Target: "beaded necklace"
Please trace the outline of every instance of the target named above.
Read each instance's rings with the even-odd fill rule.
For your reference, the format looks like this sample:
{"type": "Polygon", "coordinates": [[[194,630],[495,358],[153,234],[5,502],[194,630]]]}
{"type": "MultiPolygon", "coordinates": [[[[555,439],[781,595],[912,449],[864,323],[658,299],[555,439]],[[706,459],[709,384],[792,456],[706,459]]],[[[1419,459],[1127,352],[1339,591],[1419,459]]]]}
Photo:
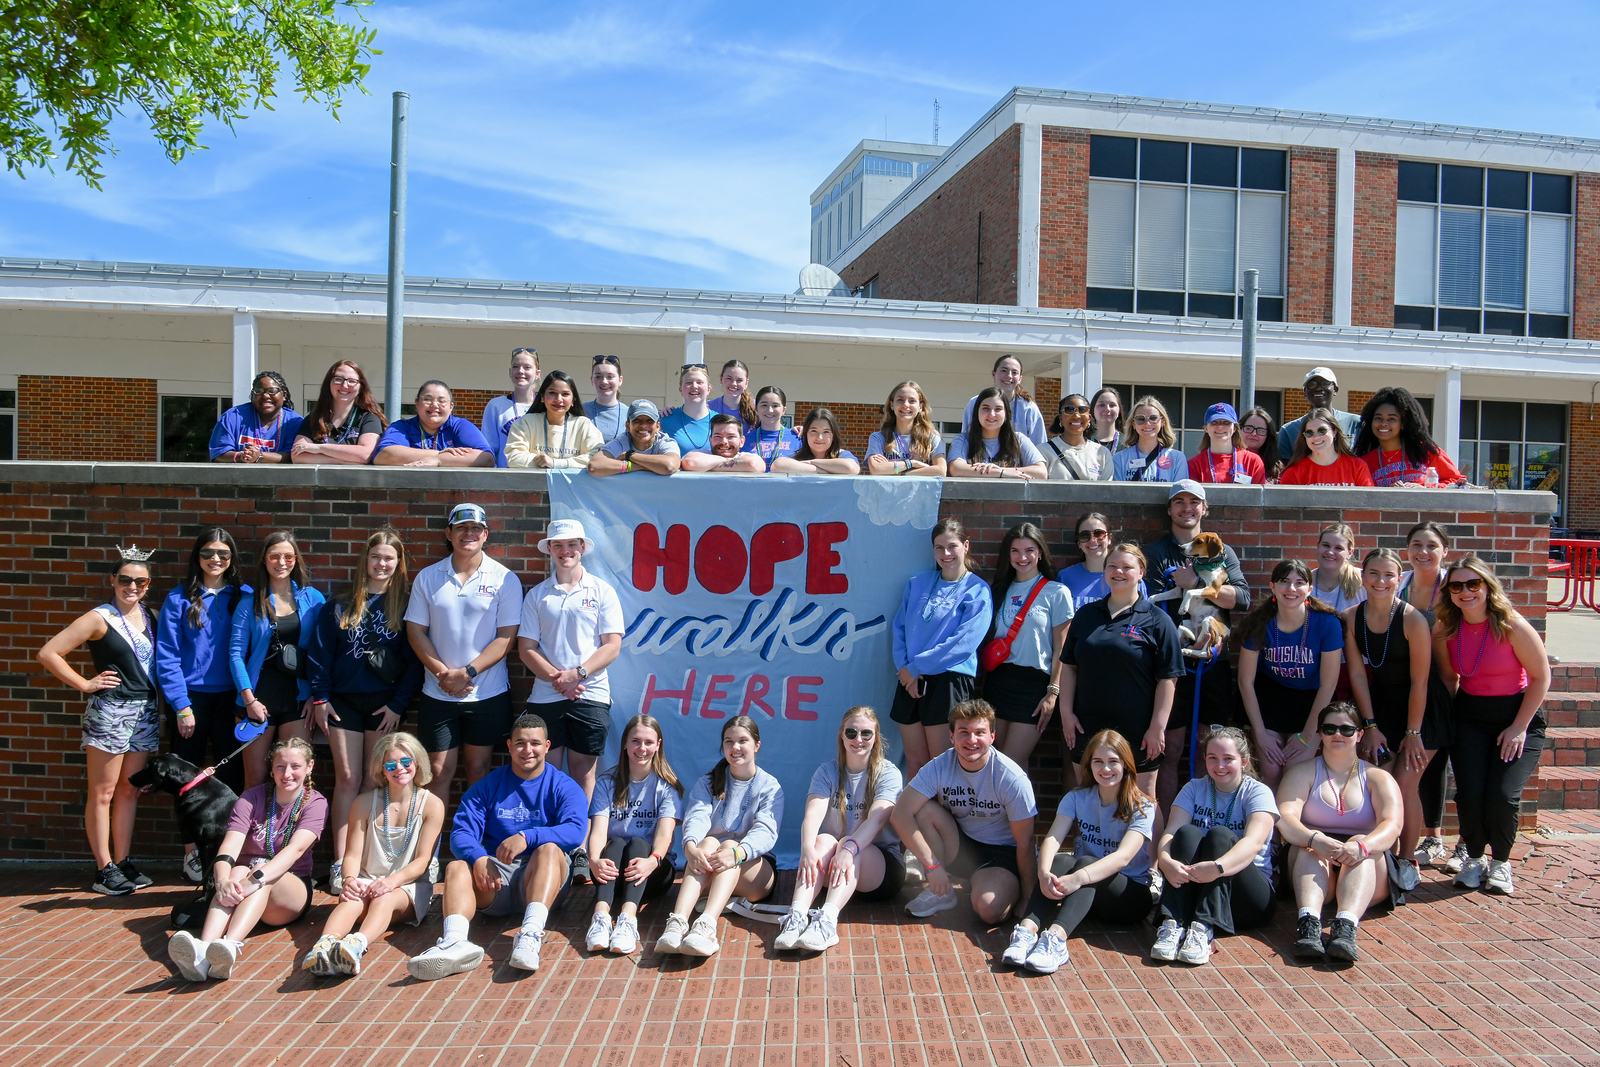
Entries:
{"type": "MultiPolygon", "coordinates": [[[[1215,781],[1213,777],[1210,781],[1210,811],[1208,818],[1207,830],[1216,825],[1214,821],[1218,806],[1218,794],[1215,781]]],[[[1222,818],[1220,825],[1228,827],[1243,785],[1243,779],[1230,796],[1230,803],[1222,818]]]]}
{"type": "Polygon", "coordinates": [[[389,814],[390,796],[387,780],[383,787],[383,801],[384,805],[381,820],[382,832],[379,836],[379,845],[392,867],[409,849],[417,826],[414,818],[419,790],[413,787],[406,819],[406,835],[398,851],[390,848],[390,837],[389,814]]]}
{"type": "Polygon", "coordinates": [[[1365,662],[1375,670],[1379,669],[1386,660],[1390,637],[1393,631],[1396,610],[1399,606],[1399,602],[1395,601],[1390,606],[1388,627],[1385,632],[1382,654],[1377,661],[1373,660],[1370,654],[1370,631],[1366,622],[1366,605],[1362,606],[1362,651],[1365,662]]]}
{"type": "Polygon", "coordinates": [[[268,807],[266,831],[266,847],[269,859],[275,856],[276,848],[275,837],[280,836],[285,844],[297,826],[303,807],[307,790],[306,786],[302,785],[287,815],[281,834],[275,828],[277,811],[276,789],[268,790],[268,807]]]}
{"type": "MultiPolygon", "coordinates": [[[[1443,584],[1442,575],[1435,579],[1433,592],[1426,610],[1429,614],[1433,612],[1437,603],[1440,589],[1443,584]]],[[[1402,595],[1406,602],[1416,606],[1410,594],[1417,584],[1415,571],[1412,571],[1413,579],[1406,586],[1402,595]]]]}
{"type": "Polygon", "coordinates": [[[1484,623],[1484,630],[1475,659],[1473,670],[1469,673],[1460,669],[1464,665],[1463,646],[1463,640],[1465,628],[1468,624],[1463,620],[1458,630],[1456,641],[1456,665],[1459,678],[1464,679],[1473,677],[1479,670],[1485,649],[1491,635],[1487,618],[1484,623]]]}

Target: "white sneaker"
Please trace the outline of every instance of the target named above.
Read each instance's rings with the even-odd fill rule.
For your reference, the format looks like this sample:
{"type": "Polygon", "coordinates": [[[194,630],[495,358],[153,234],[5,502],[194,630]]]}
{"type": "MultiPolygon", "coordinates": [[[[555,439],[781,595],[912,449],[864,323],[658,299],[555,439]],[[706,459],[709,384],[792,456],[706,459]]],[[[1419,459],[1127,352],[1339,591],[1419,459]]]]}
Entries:
{"type": "Polygon", "coordinates": [[[1208,931],[1199,922],[1191,922],[1177,957],[1183,963],[1197,966],[1208,963],[1212,954],[1212,939],[1208,931]]]}
{"type": "Polygon", "coordinates": [[[719,947],[716,935],[715,920],[701,915],[692,925],[682,940],[679,950],[685,955],[708,957],[715,954],[719,947]]]}
{"type": "Polygon", "coordinates": [[[1441,838],[1432,835],[1422,838],[1418,845],[1415,855],[1415,861],[1420,865],[1432,866],[1440,864],[1449,855],[1441,838]]]}
{"type": "Polygon", "coordinates": [[[1070,960],[1067,941],[1047,931],[1037,939],[1037,944],[1025,959],[1024,966],[1028,969],[1041,974],[1052,974],[1070,960]]]}
{"type": "Polygon", "coordinates": [[[616,920],[611,935],[609,949],[613,954],[628,955],[636,951],[639,945],[639,931],[636,918],[631,915],[622,915],[616,920]]]}
{"type": "Polygon", "coordinates": [[[675,913],[670,913],[666,921],[665,929],[655,945],[656,951],[663,953],[676,953],[680,951],[683,940],[689,926],[687,918],[675,913]]]}
{"type": "Polygon", "coordinates": [[[1469,860],[1467,848],[1464,841],[1458,841],[1444,865],[1446,872],[1454,874],[1460,872],[1469,860]]]}
{"type": "Polygon", "coordinates": [[[181,929],[169,939],[169,957],[185,980],[189,982],[205,982],[209,976],[209,964],[206,957],[206,943],[196,938],[187,931],[181,929]]]}
{"type": "Polygon", "coordinates": [[[1166,918],[1159,929],[1157,937],[1150,950],[1150,957],[1155,960],[1172,961],[1176,959],[1183,939],[1183,929],[1174,919],[1166,918]]]}
{"type": "Polygon", "coordinates": [[[585,943],[587,950],[592,953],[604,951],[610,947],[613,934],[613,923],[609,914],[595,914],[587,931],[585,943]]]}
{"type": "Polygon", "coordinates": [[[337,897],[342,893],[342,862],[336,862],[330,865],[327,889],[328,894],[337,897]]]}
{"type": "Polygon", "coordinates": [[[925,889],[906,906],[907,913],[917,917],[928,917],[942,911],[951,909],[957,906],[958,898],[956,890],[952,888],[947,894],[941,895],[935,894],[929,889],[925,889]]]}
{"type": "Polygon", "coordinates": [[[532,931],[523,928],[516,935],[512,952],[508,960],[509,965],[518,969],[532,972],[538,969],[540,962],[540,951],[545,934],[545,930],[532,931]]]}
{"type": "Polygon", "coordinates": [[[232,967],[237,961],[243,943],[226,939],[219,939],[206,944],[205,957],[208,964],[210,977],[220,980],[230,979],[232,967]]]}
{"type": "Polygon", "coordinates": [[[1013,929],[1008,947],[1002,954],[1002,962],[1013,966],[1022,966],[1039,940],[1039,935],[1019,924],[1013,929]]]}
{"type": "Polygon", "coordinates": [[[806,913],[791,910],[784,916],[773,946],[776,951],[790,951],[796,949],[810,922],[810,918],[806,913]]]}
{"type": "Polygon", "coordinates": [[[428,870],[428,878],[431,883],[437,884],[440,880],[440,866],[438,854],[436,852],[430,859],[428,870]]]}
{"type": "Polygon", "coordinates": [[[359,975],[362,958],[367,947],[357,934],[352,933],[337,941],[329,952],[330,973],[336,975],[359,975]]]}
{"type": "Polygon", "coordinates": [[[332,974],[331,952],[339,940],[329,935],[322,935],[303,959],[301,969],[319,977],[326,977],[332,974]]]}
{"type": "Polygon", "coordinates": [[[183,873],[187,880],[194,884],[202,884],[205,879],[205,873],[202,866],[199,853],[197,849],[186,854],[183,863],[183,873]]]}
{"type": "Polygon", "coordinates": [[[800,941],[800,947],[806,951],[821,952],[838,944],[840,940],[834,920],[830,919],[825,912],[818,910],[811,913],[810,922],[800,941]]]}
{"type": "Polygon", "coordinates": [[[1488,892],[1501,895],[1512,895],[1514,891],[1513,877],[1509,861],[1499,860],[1489,860],[1485,882],[1485,887],[1488,892]]]}
{"type": "Polygon", "coordinates": [[[1472,858],[1468,857],[1465,861],[1454,878],[1454,885],[1461,888],[1476,889],[1482,886],[1486,868],[1485,860],[1481,857],[1472,858]]]}
{"type": "Polygon", "coordinates": [[[447,946],[438,943],[421,953],[407,960],[408,974],[422,981],[434,981],[446,976],[472,970],[482,963],[485,950],[467,940],[459,940],[447,946]]]}

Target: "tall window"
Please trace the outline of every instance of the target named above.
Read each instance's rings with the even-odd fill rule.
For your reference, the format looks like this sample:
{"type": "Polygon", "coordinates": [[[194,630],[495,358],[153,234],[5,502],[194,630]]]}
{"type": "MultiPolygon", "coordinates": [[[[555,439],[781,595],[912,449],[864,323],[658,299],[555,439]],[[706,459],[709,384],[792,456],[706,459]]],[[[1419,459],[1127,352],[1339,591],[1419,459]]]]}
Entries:
{"type": "Polygon", "coordinates": [[[161,442],[160,459],[165,462],[209,462],[209,442],[211,434],[222,412],[231,406],[228,398],[165,395],[160,398],[161,426],[161,442]]]}
{"type": "Polygon", "coordinates": [[[1401,161],[1398,176],[1394,326],[1407,329],[1538,337],[1569,337],[1573,181],[1568,175],[1401,161]]]}
{"type": "Polygon", "coordinates": [[[1562,514],[1566,490],[1567,406],[1562,404],[1465,400],[1461,405],[1460,470],[1476,484],[1499,488],[1553,491],[1558,496],[1557,517],[1562,514]]]}
{"type": "MultiPolygon", "coordinates": [[[[1178,437],[1178,447],[1188,456],[1196,455],[1205,445],[1204,414],[1215,403],[1227,403],[1238,408],[1238,390],[1225,387],[1134,386],[1107,383],[1117,390],[1129,412],[1140,397],[1153,396],[1165,407],[1178,437]]],[[[1282,422],[1282,391],[1258,389],[1255,394],[1256,404],[1268,412],[1276,425],[1282,422]]],[[[1047,425],[1053,421],[1053,415],[1046,415],[1047,425]]]]}
{"type": "Polygon", "coordinates": [[[1282,150],[1093,135],[1090,158],[1087,308],[1097,310],[1210,318],[1239,318],[1243,269],[1259,270],[1259,318],[1269,321],[1284,320],[1287,153],[1282,150]]]}
{"type": "Polygon", "coordinates": [[[17,394],[15,390],[0,390],[0,462],[16,459],[16,449],[15,445],[17,394]]]}

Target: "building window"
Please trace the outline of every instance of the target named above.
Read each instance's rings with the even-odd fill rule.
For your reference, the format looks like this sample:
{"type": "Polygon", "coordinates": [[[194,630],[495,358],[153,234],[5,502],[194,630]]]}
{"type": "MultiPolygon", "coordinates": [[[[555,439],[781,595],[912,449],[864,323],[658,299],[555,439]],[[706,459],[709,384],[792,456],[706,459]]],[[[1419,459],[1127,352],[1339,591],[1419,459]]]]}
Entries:
{"type": "Polygon", "coordinates": [[[1492,488],[1544,490],[1557,493],[1557,519],[1563,514],[1566,493],[1567,407],[1562,404],[1464,400],[1461,407],[1460,471],[1474,483],[1492,488]]]}
{"type": "Polygon", "coordinates": [[[0,390],[0,461],[7,461],[16,459],[16,422],[17,394],[16,390],[0,390]]]}
{"type": "Polygon", "coordinates": [[[1567,175],[1406,161],[1399,162],[1394,319],[1395,328],[1497,335],[1567,338],[1570,334],[1572,179],[1567,175]]]}
{"type": "Polygon", "coordinates": [[[220,416],[232,404],[228,398],[163,395],[160,399],[161,423],[161,444],[160,457],[163,462],[209,462],[209,439],[220,416]]]}
{"type": "Polygon", "coordinates": [[[1259,317],[1266,321],[1284,321],[1287,153],[1282,150],[1093,135],[1090,156],[1087,303],[1090,310],[1226,319],[1239,318],[1243,270],[1259,270],[1259,317]]]}
{"type": "MultiPolygon", "coordinates": [[[[1204,415],[1212,404],[1227,403],[1237,408],[1239,400],[1238,390],[1224,387],[1171,387],[1110,384],[1110,388],[1116,389],[1129,413],[1139,397],[1153,396],[1165,407],[1178,437],[1177,447],[1190,457],[1196,454],[1205,446],[1204,415]]],[[[1282,391],[1258,389],[1255,394],[1256,405],[1268,411],[1277,426],[1282,424],[1282,391]]],[[[1054,421],[1053,412],[1046,415],[1047,426],[1054,421]]]]}

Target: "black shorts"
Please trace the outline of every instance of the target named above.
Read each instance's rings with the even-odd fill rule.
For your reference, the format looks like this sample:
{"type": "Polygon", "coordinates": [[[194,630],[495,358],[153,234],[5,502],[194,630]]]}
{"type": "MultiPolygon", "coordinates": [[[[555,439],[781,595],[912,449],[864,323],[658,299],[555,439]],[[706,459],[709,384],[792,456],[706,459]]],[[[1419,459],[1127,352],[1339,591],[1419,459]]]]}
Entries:
{"type": "MultiPolygon", "coordinates": [[[[386,706],[394,694],[384,691],[372,692],[330,693],[328,697],[332,710],[328,717],[328,725],[349,731],[378,731],[382,717],[378,710],[386,706]]],[[[400,713],[403,719],[404,709],[393,709],[400,713]]]]}
{"type": "Polygon", "coordinates": [[[897,681],[890,719],[899,725],[948,726],[950,711],[958,704],[973,697],[976,681],[974,677],[956,672],[944,672],[921,677],[924,695],[914,700],[897,681]]]}
{"type": "Polygon", "coordinates": [[[882,882],[872,890],[858,892],[853,895],[852,900],[868,903],[889,901],[897,897],[906,882],[906,866],[903,851],[875,844],[870,846],[882,854],[884,861],[884,874],[882,882]]]}
{"type": "Polygon", "coordinates": [[[1017,860],[1017,848],[1015,844],[1000,845],[977,842],[957,826],[960,842],[957,856],[943,864],[950,874],[957,877],[970,877],[981,869],[995,867],[1005,869],[1020,879],[1020,873],[1017,860]]]}
{"type": "Polygon", "coordinates": [[[983,688],[983,698],[992,705],[1001,721],[1034,724],[1038,704],[1045,696],[1051,679],[1048,672],[1035,668],[1016,664],[1004,663],[986,675],[983,688]]]}
{"type": "Polygon", "coordinates": [[[313,900],[313,880],[310,876],[289,874],[285,877],[298,877],[304,885],[306,890],[306,898],[305,903],[300,912],[285,923],[275,925],[262,920],[258,924],[265,929],[278,929],[299,923],[305,918],[311,908],[313,900]]]}
{"type": "Polygon", "coordinates": [[[1309,689],[1295,689],[1281,684],[1264,669],[1258,669],[1255,678],[1255,693],[1263,724],[1267,730],[1286,735],[1303,732],[1318,691],[1316,687],[1309,689]]]}
{"type": "Polygon", "coordinates": [[[429,753],[449,751],[464,745],[483,747],[496,747],[508,740],[513,719],[510,693],[506,692],[482,700],[466,702],[442,700],[423,694],[419,701],[417,734],[429,753]]]}
{"type": "Polygon", "coordinates": [[[304,703],[299,696],[299,684],[296,678],[266,663],[261,668],[253,693],[269,710],[268,724],[275,728],[301,721],[304,717],[304,703]]]}
{"type": "MultiPolygon", "coordinates": [[[[1421,741],[1425,750],[1436,751],[1448,747],[1451,737],[1453,699],[1436,671],[1431,671],[1428,684],[1427,697],[1421,729],[1421,741]]],[[[1386,688],[1373,684],[1370,691],[1374,715],[1379,730],[1384,734],[1388,748],[1392,751],[1398,750],[1408,726],[1409,718],[1409,686],[1386,688]]]]}
{"type": "Polygon", "coordinates": [[[547,723],[547,734],[552,748],[566,748],[583,755],[598,756],[604,754],[610,723],[610,705],[593,701],[578,699],[539,704],[532,703],[526,704],[526,711],[540,716],[547,723]]]}
{"type": "MultiPolygon", "coordinates": [[[[1147,757],[1142,744],[1144,736],[1141,732],[1138,736],[1127,736],[1126,738],[1135,756],[1135,772],[1141,774],[1159,770],[1163,761],[1162,755],[1152,758],[1147,757]]],[[[1070,755],[1074,764],[1081,764],[1090,738],[1099,732],[1098,728],[1093,729],[1085,728],[1079,734],[1070,755]]]]}

